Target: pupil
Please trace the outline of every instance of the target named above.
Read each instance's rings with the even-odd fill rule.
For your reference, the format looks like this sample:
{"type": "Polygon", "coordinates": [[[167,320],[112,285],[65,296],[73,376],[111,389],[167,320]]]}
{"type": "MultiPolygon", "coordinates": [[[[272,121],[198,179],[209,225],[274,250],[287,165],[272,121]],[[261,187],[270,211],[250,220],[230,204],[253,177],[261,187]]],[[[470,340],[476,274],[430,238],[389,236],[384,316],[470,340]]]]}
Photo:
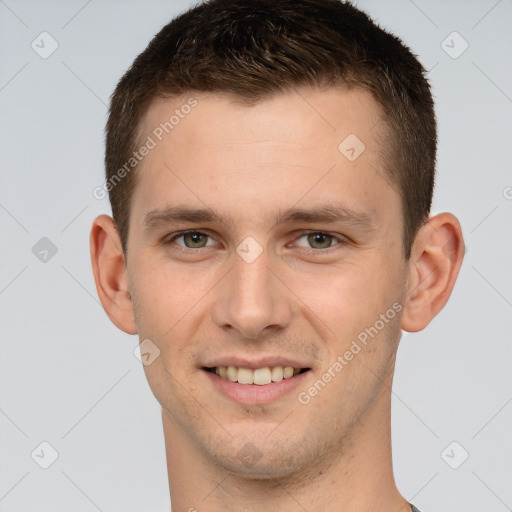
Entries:
{"type": "Polygon", "coordinates": [[[330,247],[331,237],[327,235],[321,233],[317,233],[315,234],[311,234],[309,237],[309,241],[312,246],[318,248],[318,247],[323,248],[330,247]]]}
{"type": "Polygon", "coordinates": [[[185,245],[189,247],[194,247],[203,246],[203,234],[199,233],[195,232],[197,233],[188,233],[185,238],[185,245]]]}

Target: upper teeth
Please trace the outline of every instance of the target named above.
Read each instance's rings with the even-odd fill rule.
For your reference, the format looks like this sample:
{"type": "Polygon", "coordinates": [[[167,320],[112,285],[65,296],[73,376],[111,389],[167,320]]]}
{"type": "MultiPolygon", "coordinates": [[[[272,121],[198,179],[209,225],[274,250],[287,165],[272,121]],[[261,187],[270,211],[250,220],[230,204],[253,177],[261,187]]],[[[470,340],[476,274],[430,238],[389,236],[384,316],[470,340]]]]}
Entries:
{"type": "Polygon", "coordinates": [[[241,384],[249,384],[264,385],[273,382],[277,382],[290,377],[300,372],[300,368],[294,368],[290,366],[282,367],[284,366],[265,367],[254,369],[243,367],[227,366],[219,366],[215,368],[215,373],[221,377],[229,380],[233,382],[237,382],[241,384]]]}

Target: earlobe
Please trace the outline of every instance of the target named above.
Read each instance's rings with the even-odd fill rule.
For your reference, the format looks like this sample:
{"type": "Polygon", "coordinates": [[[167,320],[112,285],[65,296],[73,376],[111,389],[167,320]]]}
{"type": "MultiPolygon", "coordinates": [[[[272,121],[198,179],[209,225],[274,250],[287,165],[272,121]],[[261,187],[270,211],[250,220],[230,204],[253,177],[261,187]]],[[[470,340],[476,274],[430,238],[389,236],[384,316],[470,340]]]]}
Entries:
{"type": "Polygon", "coordinates": [[[418,233],[411,252],[410,265],[410,270],[401,328],[409,333],[423,330],[445,305],[452,291],[461,266],[464,254],[464,243],[460,224],[456,217],[449,213],[442,213],[430,218],[422,227],[418,233]]]}
{"type": "Polygon", "coordinates": [[[129,334],[137,334],[132,300],[130,295],[128,278],[125,260],[120,239],[112,218],[106,215],[100,215],[93,221],[90,237],[90,252],[93,271],[97,292],[104,309],[112,322],[120,329],[129,334]]]}

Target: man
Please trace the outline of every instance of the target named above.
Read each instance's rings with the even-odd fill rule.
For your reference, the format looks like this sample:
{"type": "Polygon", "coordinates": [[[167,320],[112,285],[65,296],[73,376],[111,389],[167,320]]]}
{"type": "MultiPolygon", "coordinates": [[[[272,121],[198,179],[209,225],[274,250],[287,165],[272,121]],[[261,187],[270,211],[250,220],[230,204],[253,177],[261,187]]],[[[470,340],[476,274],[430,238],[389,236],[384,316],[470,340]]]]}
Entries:
{"type": "Polygon", "coordinates": [[[459,221],[447,212],[429,218],[434,180],[436,148],[436,125],[431,94],[421,64],[397,38],[383,31],[353,5],[335,0],[212,0],[191,9],[164,27],[121,79],[112,98],[106,141],[107,184],[114,218],[103,215],[94,220],[91,235],[91,256],[98,294],[109,317],[122,331],[139,336],[149,385],[161,405],[173,511],[223,511],[394,512],[416,510],[399,492],[393,477],[390,436],[390,399],[395,358],[402,330],[421,331],[446,304],[461,266],[464,246],[459,221]]]}

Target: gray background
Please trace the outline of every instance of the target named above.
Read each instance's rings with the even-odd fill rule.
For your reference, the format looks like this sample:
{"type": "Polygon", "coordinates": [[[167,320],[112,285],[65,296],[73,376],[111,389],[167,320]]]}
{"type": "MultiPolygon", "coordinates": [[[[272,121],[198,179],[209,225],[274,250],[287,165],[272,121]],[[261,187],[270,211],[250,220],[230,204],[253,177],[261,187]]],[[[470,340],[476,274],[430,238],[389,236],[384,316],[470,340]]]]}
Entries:
{"type": "MultiPolygon", "coordinates": [[[[96,200],[91,192],[103,182],[103,133],[108,101],[118,79],[155,33],[176,14],[192,4],[188,1],[63,1],[55,2],[0,0],[0,223],[3,247],[0,253],[0,319],[2,327],[0,367],[0,511],[169,511],[169,502],[160,409],[147,384],[140,362],[133,355],[138,339],[120,332],[111,324],[98,301],[90,268],[88,238],[91,222],[97,214],[110,211],[107,199],[96,200]],[[59,44],[56,52],[44,59],[30,45],[35,40],[39,52],[50,51],[53,43],[44,30],[59,44]],[[47,441],[60,455],[47,470],[39,466],[51,462],[51,449],[40,442],[47,441]]],[[[512,179],[510,163],[512,100],[512,1],[504,0],[438,2],[422,0],[364,1],[358,5],[410,45],[428,70],[437,103],[440,144],[434,212],[453,211],[462,222],[467,248],[466,257],[450,303],[423,333],[404,335],[397,361],[392,408],[394,465],[398,488],[424,512],[445,511],[485,512],[512,510],[512,350],[510,330],[512,299],[511,249],[512,179]]]]}

